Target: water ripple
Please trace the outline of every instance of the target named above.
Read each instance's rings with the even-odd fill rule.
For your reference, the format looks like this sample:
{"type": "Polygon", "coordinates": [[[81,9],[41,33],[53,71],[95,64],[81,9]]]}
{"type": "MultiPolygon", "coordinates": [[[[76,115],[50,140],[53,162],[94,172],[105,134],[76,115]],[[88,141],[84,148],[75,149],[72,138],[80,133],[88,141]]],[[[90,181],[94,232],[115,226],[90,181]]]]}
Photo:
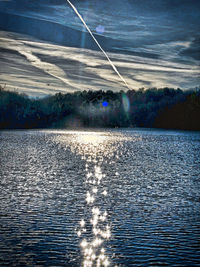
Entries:
{"type": "Polygon", "coordinates": [[[200,137],[199,133],[148,130],[94,131],[89,132],[45,130],[41,131],[0,131],[0,160],[1,164],[0,173],[0,199],[1,203],[0,212],[0,266],[136,266],[200,266],[199,238],[200,218],[200,183],[199,179],[200,167],[200,137]]]}

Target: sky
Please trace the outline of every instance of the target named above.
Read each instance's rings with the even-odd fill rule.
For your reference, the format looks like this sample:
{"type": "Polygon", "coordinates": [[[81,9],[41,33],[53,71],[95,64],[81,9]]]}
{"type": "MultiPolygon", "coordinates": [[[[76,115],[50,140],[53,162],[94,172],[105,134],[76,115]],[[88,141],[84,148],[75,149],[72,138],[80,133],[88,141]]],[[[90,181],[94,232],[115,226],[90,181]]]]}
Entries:
{"type": "MultiPolygon", "coordinates": [[[[0,84],[5,84],[8,89],[15,90],[35,96],[40,96],[57,92],[71,92],[79,90],[111,90],[115,91],[127,89],[116,74],[105,57],[85,30],[80,20],[66,1],[62,0],[0,0],[0,58],[1,62],[0,73],[0,84]]],[[[186,89],[200,86],[199,70],[200,56],[200,19],[200,0],[111,0],[71,0],[74,4],[101,45],[110,57],[120,73],[126,81],[131,89],[158,87],[169,87],[186,89]]]]}

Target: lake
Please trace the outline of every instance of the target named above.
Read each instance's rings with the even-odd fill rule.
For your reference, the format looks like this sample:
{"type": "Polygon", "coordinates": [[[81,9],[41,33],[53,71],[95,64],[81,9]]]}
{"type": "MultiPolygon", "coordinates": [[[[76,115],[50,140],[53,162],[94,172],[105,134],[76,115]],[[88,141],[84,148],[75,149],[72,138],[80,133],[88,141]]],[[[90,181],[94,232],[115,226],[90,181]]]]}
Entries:
{"type": "Polygon", "coordinates": [[[200,232],[200,132],[169,131],[149,129],[102,130],[80,131],[56,130],[32,130],[0,131],[0,266],[177,266],[200,266],[200,252],[199,248],[200,232]]]}

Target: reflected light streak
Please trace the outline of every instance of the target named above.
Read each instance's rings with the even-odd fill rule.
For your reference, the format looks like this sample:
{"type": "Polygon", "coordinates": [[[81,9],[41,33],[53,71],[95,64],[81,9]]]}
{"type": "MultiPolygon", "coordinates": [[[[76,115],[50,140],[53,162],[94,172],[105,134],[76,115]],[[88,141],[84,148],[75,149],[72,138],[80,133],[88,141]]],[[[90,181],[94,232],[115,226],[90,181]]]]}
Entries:
{"type": "MultiPolygon", "coordinates": [[[[82,266],[109,266],[111,263],[104,247],[104,245],[111,237],[111,230],[108,219],[108,213],[106,209],[106,198],[108,195],[108,191],[105,184],[106,175],[101,168],[102,162],[110,162],[110,159],[115,152],[112,144],[117,140],[110,141],[113,135],[103,132],[90,132],[68,131],[68,137],[66,138],[62,131],[59,141],[65,142],[67,139],[73,140],[73,145],[71,145],[72,141],[70,141],[70,150],[74,153],[78,154],[84,162],[83,166],[85,167],[85,175],[83,181],[83,187],[86,188],[85,197],[84,216],[81,218],[77,227],[76,233],[80,240],[80,245],[82,253],[82,266]]],[[[116,146],[114,146],[115,150],[116,146]]]]}
{"type": "MultiPolygon", "coordinates": [[[[82,248],[83,260],[83,266],[109,266],[110,264],[109,260],[105,253],[105,249],[102,247],[105,240],[111,239],[111,235],[110,226],[106,222],[108,213],[105,211],[101,211],[100,207],[94,205],[96,198],[104,196],[104,198],[107,194],[107,190],[105,188],[102,192],[98,186],[103,178],[105,178],[105,174],[103,174],[100,166],[96,165],[97,161],[97,154],[94,150],[89,157],[84,157],[87,162],[85,165],[86,172],[87,170],[85,183],[88,184],[90,190],[86,194],[86,201],[87,205],[90,205],[91,217],[88,223],[93,227],[91,233],[93,236],[93,238],[83,239],[80,244],[82,248]],[[93,171],[91,171],[90,165],[93,165],[93,171]],[[92,185],[97,183],[97,186],[92,185]]],[[[84,227],[86,223],[83,218],[80,222],[80,226],[84,227]]],[[[88,139],[88,135],[84,135],[80,138],[85,141],[88,139]]],[[[79,232],[76,234],[80,237],[83,232],[79,232]]],[[[99,138],[96,135],[95,141],[99,138]]],[[[95,148],[95,146],[92,147],[95,148]]]]}
{"type": "MultiPolygon", "coordinates": [[[[82,258],[81,266],[107,266],[112,265],[111,259],[114,255],[110,256],[106,250],[106,245],[112,237],[112,231],[109,219],[109,214],[107,210],[108,203],[108,199],[110,191],[107,187],[108,178],[104,172],[103,166],[110,163],[113,164],[113,159],[119,160],[121,153],[121,140],[126,141],[140,141],[143,139],[139,135],[134,137],[127,135],[122,135],[118,133],[118,137],[111,132],[102,132],[66,131],[58,130],[54,141],[58,144],[63,146],[67,151],[69,149],[74,157],[81,161],[80,166],[82,169],[80,180],[84,189],[80,193],[80,197],[83,204],[82,208],[81,217],[75,230],[79,239],[82,258]],[[83,200],[82,198],[82,194],[84,194],[83,200]]],[[[117,169],[113,173],[114,176],[119,176],[117,169]]]]}

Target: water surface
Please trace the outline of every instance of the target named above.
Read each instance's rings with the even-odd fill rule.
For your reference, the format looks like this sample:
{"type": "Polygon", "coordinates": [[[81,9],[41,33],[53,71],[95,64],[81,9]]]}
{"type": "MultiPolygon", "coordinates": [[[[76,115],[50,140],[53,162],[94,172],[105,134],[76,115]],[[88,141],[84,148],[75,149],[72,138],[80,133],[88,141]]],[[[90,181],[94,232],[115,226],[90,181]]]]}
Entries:
{"type": "Polygon", "coordinates": [[[0,266],[160,266],[200,266],[199,238],[200,216],[200,133],[171,131],[144,130],[90,131],[74,131],[38,130],[24,131],[0,131],[0,202],[0,266]]]}

